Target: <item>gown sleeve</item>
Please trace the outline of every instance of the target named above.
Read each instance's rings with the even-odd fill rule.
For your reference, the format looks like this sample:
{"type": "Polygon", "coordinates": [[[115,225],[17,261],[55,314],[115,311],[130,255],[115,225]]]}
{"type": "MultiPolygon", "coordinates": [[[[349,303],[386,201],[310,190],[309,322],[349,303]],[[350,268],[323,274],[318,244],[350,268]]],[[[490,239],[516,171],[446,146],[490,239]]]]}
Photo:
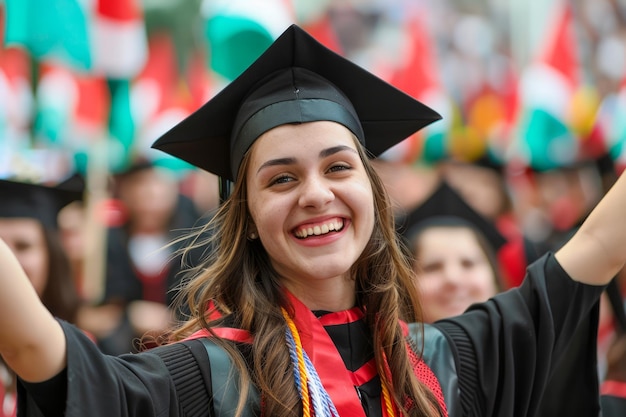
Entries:
{"type": "Polygon", "coordinates": [[[61,322],[66,335],[67,345],[67,366],[65,371],[66,377],[61,383],[67,383],[64,415],[50,412],[44,414],[41,410],[50,409],[50,403],[42,404],[41,401],[55,402],[48,397],[37,397],[25,387],[31,384],[19,384],[18,399],[18,417],[50,417],[58,415],[69,417],[107,417],[111,416],[128,417],[154,417],[209,416],[209,400],[206,388],[210,382],[210,377],[197,363],[204,357],[203,363],[207,363],[206,350],[200,343],[178,343],[156,348],[137,354],[128,354],[117,357],[102,354],[96,345],[74,326],[61,322]],[[184,389],[180,387],[194,387],[184,389]]]}
{"type": "Polygon", "coordinates": [[[526,278],[520,287],[499,294],[487,302],[475,305],[462,315],[435,323],[436,327],[444,333],[452,347],[456,360],[462,416],[533,416],[566,415],[571,417],[599,415],[596,347],[599,298],[604,287],[586,285],[572,280],[557,262],[553,254],[548,253],[529,266],[526,278]],[[546,411],[558,409],[557,415],[546,411]]]}

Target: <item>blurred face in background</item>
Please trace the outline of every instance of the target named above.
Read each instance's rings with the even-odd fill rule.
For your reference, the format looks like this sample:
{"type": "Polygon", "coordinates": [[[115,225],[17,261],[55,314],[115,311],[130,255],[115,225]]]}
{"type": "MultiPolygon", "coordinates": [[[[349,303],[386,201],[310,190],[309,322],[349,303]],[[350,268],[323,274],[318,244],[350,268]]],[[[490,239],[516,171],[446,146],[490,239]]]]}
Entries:
{"type": "Polygon", "coordinates": [[[431,322],[463,313],[471,304],[485,301],[498,292],[496,271],[490,260],[475,231],[467,227],[449,226],[432,226],[421,231],[414,241],[417,262],[416,269],[416,282],[420,292],[424,317],[425,322],[431,322]]]}
{"type": "Polygon", "coordinates": [[[578,167],[580,168],[560,169],[535,174],[536,182],[542,206],[552,225],[557,230],[566,231],[576,226],[599,200],[601,196],[601,177],[595,167],[578,167]]]}
{"type": "Polygon", "coordinates": [[[128,210],[132,232],[141,233],[157,233],[169,228],[169,222],[173,215],[176,206],[178,193],[178,185],[175,178],[164,170],[153,168],[143,170],[130,174],[122,179],[119,184],[119,195],[128,210]]]}
{"type": "Polygon", "coordinates": [[[0,218],[0,236],[7,244],[16,256],[21,265],[34,287],[38,295],[41,297],[48,281],[49,257],[44,231],[41,223],[37,220],[29,218],[0,218]]]}

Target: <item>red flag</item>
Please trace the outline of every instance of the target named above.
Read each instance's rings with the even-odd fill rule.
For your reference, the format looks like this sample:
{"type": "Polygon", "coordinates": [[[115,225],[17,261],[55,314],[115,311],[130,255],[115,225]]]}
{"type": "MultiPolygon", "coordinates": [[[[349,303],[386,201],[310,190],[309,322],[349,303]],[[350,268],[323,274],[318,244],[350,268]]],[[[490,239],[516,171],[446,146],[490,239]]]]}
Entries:
{"type": "Polygon", "coordinates": [[[328,48],[339,54],[343,54],[343,51],[337,35],[330,19],[327,13],[326,13],[317,19],[303,24],[303,28],[317,40],[328,48]]]}
{"type": "Polygon", "coordinates": [[[147,52],[145,27],[143,19],[143,14],[139,0],[97,0],[93,26],[93,60],[95,69],[101,71],[109,78],[115,78],[128,79],[134,77],[142,68],[145,62],[147,52]]]}
{"type": "Polygon", "coordinates": [[[389,82],[398,88],[435,109],[443,116],[443,120],[427,127],[391,149],[384,154],[385,158],[409,163],[419,159],[429,162],[435,162],[445,157],[448,153],[446,138],[453,116],[453,107],[451,101],[443,89],[439,76],[436,52],[433,48],[434,43],[421,15],[413,12],[405,21],[405,33],[408,38],[402,53],[404,60],[390,77],[389,82]]]}
{"type": "Polygon", "coordinates": [[[424,98],[429,92],[441,89],[441,84],[437,70],[437,62],[435,54],[431,47],[433,43],[429,33],[423,21],[416,15],[413,19],[409,19],[406,24],[406,32],[408,40],[403,54],[405,58],[403,62],[396,72],[391,76],[390,83],[410,95],[419,100],[424,98]]]}
{"type": "Polygon", "coordinates": [[[539,53],[538,59],[544,64],[558,71],[569,84],[571,88],[576,88],[580,83],[580,77],[579,56],[574,28],[573,12],[570,4],[566,1],[561,1],[551,24],[549,24],[546,39],[547,41],[543,44],[544,48],[539,53]]]}

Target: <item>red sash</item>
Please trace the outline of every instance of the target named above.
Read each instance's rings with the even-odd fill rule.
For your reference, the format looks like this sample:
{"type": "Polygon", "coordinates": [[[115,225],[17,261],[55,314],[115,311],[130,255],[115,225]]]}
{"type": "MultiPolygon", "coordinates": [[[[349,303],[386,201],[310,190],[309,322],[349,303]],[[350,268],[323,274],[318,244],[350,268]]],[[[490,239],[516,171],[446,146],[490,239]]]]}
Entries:
{"type": "Polygon", "coordinates": [[[600,395],[606,395],[623,398],[626,398],[626,382],[619,381],[613,380],[607,380],[602,383],[600,390],[600,395]]]}
{"type": "MultiPolygon", "coordinates": [[[[347,369],[334,343],[323,326],[353,322],[363,318],[363,313],[361,309],[355,308],[331,314],[318,318],[303,304],[287,291],[286,293],[294,309],[294,315],[293,319],[298,330],[303,348],[311,360],[323,384],[338,412],[342,416],[366,417],[362,404],[354,387],[363,385],[378,374],[374,358],[353,373],[347,369]]],[[[438,380],[430,368],[407,346],[414,371],[419,380],[432,390],[435,395],[444,414],[447,417],[447,412],[440,384],[438,380]]],[[[219,337],[235,341],[248,343],[252,342],[253,337],[248,331],[231,328],[212,328],[212,332],[219,337]]],[[[187,339],[193,339],[212,336],[208,329],[200,329],[193,334],[187,339]]],[[[401,324],[408,337],[408,329],[405,323],[401,324]]],[[[386,407],[382,407],[383,417],[387,416],[386,407]]]]}

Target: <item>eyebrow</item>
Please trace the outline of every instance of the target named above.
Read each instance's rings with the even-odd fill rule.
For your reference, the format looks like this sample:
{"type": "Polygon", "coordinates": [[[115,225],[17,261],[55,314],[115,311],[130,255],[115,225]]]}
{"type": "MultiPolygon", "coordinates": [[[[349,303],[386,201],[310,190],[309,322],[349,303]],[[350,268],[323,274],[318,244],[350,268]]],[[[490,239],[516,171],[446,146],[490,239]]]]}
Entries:
{"type": "MultiPolygon", "coordinates": [[[[296,162],[296,158],[290,157],[282,158],[273,159],[269,160],[264,163],[258,168],[257,173],[265,168],[273,166],[285,165],[292,164],[296,162]]],[[[325,158],[334,154],[344,151],[349,151],[355,153],[357,153],[355,149],[351,147],[344,145],[337,146],[324,149],[319,153],[319,158],[325,158]]]]}

